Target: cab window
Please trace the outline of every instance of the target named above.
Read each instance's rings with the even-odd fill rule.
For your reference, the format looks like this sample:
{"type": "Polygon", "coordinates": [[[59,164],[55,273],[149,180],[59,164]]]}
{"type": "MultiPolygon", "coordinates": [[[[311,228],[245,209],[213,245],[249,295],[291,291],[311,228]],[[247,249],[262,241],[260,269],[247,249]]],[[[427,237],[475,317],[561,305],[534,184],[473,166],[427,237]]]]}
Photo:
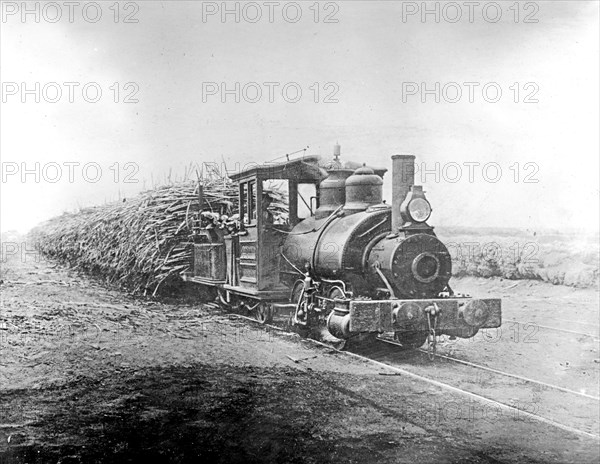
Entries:
{"type": "Polygon", "coordinates": [[[299,183],[298,186],[297,211],[298,219],[305,219],[309,217],[314,214],[314,211],[317,207],[315,198],[316,196],[316,185],[311,183],[299,183]]]}
{"type": "Polygon", "coordinates": [[[288,210],[289,198],[289,181],[286,179],[269,179],[264,181],[262,185],[263,197],[263,204],[262,206],[272,218],[272,224],[279,226],[289,226],[289,214],[288,210]]]}
{"type": "Polygon", "coordinates": [[[241,194],[240,202],[241,206],[241,211],[243,214],[243,223],[246,225],[256,225],[257,219],[257,201],[256,180],[241,183],[240,195],[241,194]]]}

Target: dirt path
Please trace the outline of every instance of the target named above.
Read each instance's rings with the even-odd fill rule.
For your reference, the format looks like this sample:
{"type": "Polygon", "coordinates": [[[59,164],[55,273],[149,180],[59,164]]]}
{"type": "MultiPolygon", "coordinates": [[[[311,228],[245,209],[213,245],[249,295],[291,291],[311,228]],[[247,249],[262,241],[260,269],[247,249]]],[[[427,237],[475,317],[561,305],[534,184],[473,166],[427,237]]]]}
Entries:
{"type": "MultiPolygon", "coordinates": [[[[598,462],[598,440],[578,436],[514,413],[499,410],[461,394],[300,340],[293,335],[265,330],[193,303],[152,302],[134,299],[67,270],[45,263],[23,262],[15,257],[2,265],[0,319],[0,462],[15,463],[139,462],[158,457],[162,462],[357,462],[598,462]]],[[[447,342],[441,349],[465,359],[598,394],[598,341],[564,337],[566,333],[539,330],[538,343],[515,342],[515,329],[503,325],[504,333],[496,344],[485,340],[447,342]]],[[[469,280],[454,286],[483,296],[496,293],[505,298],[505,314],[530,323],[543,312],[557,318],[576,319],[589,331],[598,317],[597,293],[535,283],[509,288],[514,282],[469,280]],[[564,318],[564,308],[571,303],[573,311],[564,318]]],[[[449,366],[421,363],[416,356],[405,362],[431,377],[448,377],[449,366]]],[[[535,390],[524,392],[536,401],[535,390]]],[[[479,387],[484,389],[486,379],[481,377],[479,387]]]]}

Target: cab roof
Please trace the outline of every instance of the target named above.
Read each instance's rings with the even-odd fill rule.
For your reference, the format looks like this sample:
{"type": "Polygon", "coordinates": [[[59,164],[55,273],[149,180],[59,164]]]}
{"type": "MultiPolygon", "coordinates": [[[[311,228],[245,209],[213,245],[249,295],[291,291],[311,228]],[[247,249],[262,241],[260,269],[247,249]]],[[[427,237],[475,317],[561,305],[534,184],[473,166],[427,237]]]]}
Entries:
{"type": "Polygon", "coordinates": [[[268,162],[260,165],[254,164],[240,172],[229,176],[232,180],[238,182],[254,178],[259,180],[274,179],[291,179],[301,183],[305,183],[318,182],[327,176],[327,172],[319,167],[320,156],[315,155],[311,156],[305,156],[292,160],[279,163],[268,162]]]}

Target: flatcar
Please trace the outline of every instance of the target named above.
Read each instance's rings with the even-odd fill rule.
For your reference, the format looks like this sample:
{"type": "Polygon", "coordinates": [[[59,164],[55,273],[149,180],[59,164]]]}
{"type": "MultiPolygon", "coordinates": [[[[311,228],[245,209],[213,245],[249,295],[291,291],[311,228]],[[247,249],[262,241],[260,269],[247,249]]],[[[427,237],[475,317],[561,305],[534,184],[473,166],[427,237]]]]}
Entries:
{"type": "Polygon", "coordinates": [[[215,290],[221,303],[233,310],[247,312],[262,323],[269,323],[275,314],[287,314],[290,325],[302,334],[340,342],[369,339],[385,334],[393,335],[401,348],[416,349],[428,341],[433,348],[438,335],[466,338],[473,337],[480,329],[500,327],[501,323],[501,300],[493,298],[479,299],[454,292],[449,283],[452,269],[451,255],[428,223],[432,209],[421,185],[414,185],[415,156],[411,155],[392,155],[392,202],[383,201],[383,177],[387,170],[363,165],[353,170],[340,161],[340,147],[336,144],[333,160],[324,163],[319,156],[304,156],[283,162],[254,166],[229,177],[239,186],[239,226],[234,230],[212,227],[201,228],[193,236],[192,264],[183,279],[215,290]],[[266,193],[274,184],[287,194],[287,217],[277,218],[270,212],[272,200],[266,193]]]}

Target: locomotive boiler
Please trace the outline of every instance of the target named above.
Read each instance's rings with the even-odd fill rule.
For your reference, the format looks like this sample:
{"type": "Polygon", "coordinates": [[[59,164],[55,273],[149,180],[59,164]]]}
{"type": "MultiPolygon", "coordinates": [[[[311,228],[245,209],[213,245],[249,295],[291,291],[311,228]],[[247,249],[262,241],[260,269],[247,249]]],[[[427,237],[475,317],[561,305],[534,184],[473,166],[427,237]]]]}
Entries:
{"type": "Polygon", "coordinates": [[[339,145],[335,147],[334,160],[324,164],[318,157],[304,157],[283,163],[257,166],[230,177],[239,184],[240,229],[232,233],[209,231],[194,238],[194,265],[185,279],[217,288],[222,303],[235,309],[247,311],[263,322],[269,322],[275,313],[289,314],[289,321],[299,332],[337,340],[359,339],[392,332],[403,348],[417,348],[427,340],[434,348],[437,335],[467,338],[474,336],[480,329],[500,327],[501,321],[500,299],[477,299],[454,293],[449,284],[452,267],[450,254],[428,223],[432,208],[421,186],[414,185],[414,155],[396,155],[392,157],[392,202],[387,204],[382,197],[384,176],[387,170],[364,165],[357,167],[340,161],[339,145]],[[267,182],[282,182],[288,194],[289,216],[286,221],[274,221],[265,194],[267,182]]]}

